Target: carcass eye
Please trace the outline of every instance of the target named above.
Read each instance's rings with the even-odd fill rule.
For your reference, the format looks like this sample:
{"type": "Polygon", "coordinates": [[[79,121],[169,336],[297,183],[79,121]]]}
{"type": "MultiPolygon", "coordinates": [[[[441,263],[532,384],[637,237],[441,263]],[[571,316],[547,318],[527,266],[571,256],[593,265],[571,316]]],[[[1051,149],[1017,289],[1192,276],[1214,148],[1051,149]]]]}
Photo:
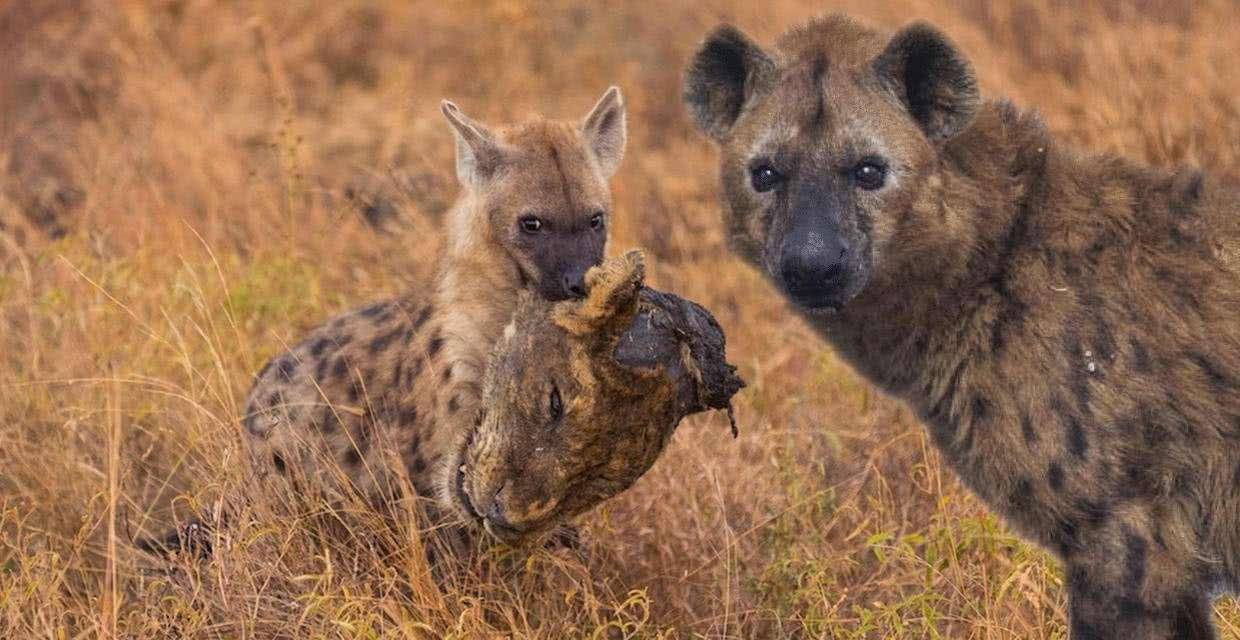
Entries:
{"type": "Polygon", "coordinates": [[[543,225],[542,220],[535,216],[524,216],[519,221],[519,226],[523,232],[532,234],[540,231],[543,225]]]}
{"type": "Polygon", "coordinates": [[[590,225],[592,229],[597,231],[602,229],[604,225],[604,215],[601,211],[595,213],[590,220],[590,225]]]}
{"type": "Polygon", "coordinates": [[[549,414],[552,421],[557,421],[561,419],[563,415],[563,406],[561,397],[557,387],[553,383],[549,401],[549,414]]]}
{"type": "Polygon", "coordinates": [[[856,185],[860,188],[866,190],[875,190],[880,188],[885,184],[886,169],[882,164],[872,161],[863,161],[854,167],[852,172],[856,185]]]}
{"type": "Polygon", "coordinates": [[[784,176],[770,165],[764,163],[756,166],[751,169],[751,185],[755,191],[761,193],[770,191],[783,182],[784,176]]]}

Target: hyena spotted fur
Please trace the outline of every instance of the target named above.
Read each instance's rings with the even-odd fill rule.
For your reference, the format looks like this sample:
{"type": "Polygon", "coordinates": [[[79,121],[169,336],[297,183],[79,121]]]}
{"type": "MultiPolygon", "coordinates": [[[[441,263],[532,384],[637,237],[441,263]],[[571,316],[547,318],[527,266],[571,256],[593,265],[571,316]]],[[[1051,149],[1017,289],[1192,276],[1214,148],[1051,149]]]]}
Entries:
{"type": "Polygon", "coordinates": [[[404,469],[418,495],[436,500],[449,493],[454,473],[447,469],[448,459],[475,425],[486,362],[512,315],[520,294],[527,291],[547,301],[583,297],[587,270],[602,260],[608,235],[610,208],[608,181],[620,164],[626,136],[625,115],[621,94],[613,86],[581,122],[538,120],[494,130],[466,116],[447,101],[442,107],[457,139],[456,169],[464,193],[450,213],[446,251],[433,287],[349,312],[312,331],[300,344],[273,359],[258,375],[247,400],[243,422],[255,468],[264,476],[294,476],[325,488],[348,486],[369,497],[382,498],[394,490],[386,469],[404,469]]]}
{"type": "Polygon", "coordinates": [[[1210,597],[1220,589],[1237,588],[1240,564],[1240,191],[1195,169],[1163,170],[1071,148],[1050,136],[1038,117],[1003,101],[982,101],[969,61],[940,33],[926,24],[914,24],[889,37],[844,17],[830,15],[790,30],[768,51],[727,25],[708,36],[686,74],[685,99],[699,126],[720,145],[726,222],[737,253],[763,270],[813,327],[862,375],[915,410],[950,467],[1016,530],[1054,552],[1065,564],[1072,638],[1211,638],[1210,597]]]}

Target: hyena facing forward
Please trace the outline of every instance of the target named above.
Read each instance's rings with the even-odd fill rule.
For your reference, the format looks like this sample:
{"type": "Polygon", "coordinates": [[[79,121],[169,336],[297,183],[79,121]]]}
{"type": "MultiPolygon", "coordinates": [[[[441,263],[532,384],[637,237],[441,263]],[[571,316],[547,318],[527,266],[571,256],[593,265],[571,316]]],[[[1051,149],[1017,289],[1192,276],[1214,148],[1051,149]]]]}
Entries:
{"type": "Polygon", "coordinates": [[[944,457],[968,486],[1018,530],[1051,550],[1065,562],[1072,638],[1212,638],[1209,594],[1219,587],[1236,589],[1240,565],[1240,193],[1196,171],[1165,172],[1056,145],[1037,118],[1004,102],[981,102],[971,66],[942,35],[927,25],[912,25],[890,38],[835,15],[790,30],[769,53],[731,27],[720,28],[701,46],[686,75],[685,100],[701,128],[720,144],[727,223],[737,252],[767,273],[811,324],[864,376],[917,411],[944,457]]]}

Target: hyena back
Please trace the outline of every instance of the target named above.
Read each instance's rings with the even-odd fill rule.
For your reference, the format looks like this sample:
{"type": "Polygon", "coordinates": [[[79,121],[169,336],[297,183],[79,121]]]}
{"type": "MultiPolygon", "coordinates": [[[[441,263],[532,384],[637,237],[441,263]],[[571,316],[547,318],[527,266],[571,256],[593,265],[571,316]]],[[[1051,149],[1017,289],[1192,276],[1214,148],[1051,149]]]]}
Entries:
{"type": "Polygon", "coordinates": [[[1072,638],[1213,638],[1208,598],[1218,587],[1236,588],[1240,567],[1240,191],[1194,170],[1163,171],[1057,144],[1037,117],[1003,102],[982,102],[970,64],[945,37],[928,25],[913,24],[890,38],[841,16],[830,16],[793,29],[769,52],[728,26],[709,36],[688,69],[684,97],[700,127],[720,145],[726,220],[736,251],[767,274],[825,339],[865,377],[916,410],[945,459],[969,487],[1018,531],[1055,552],[1066,564],[1072,638]]]}

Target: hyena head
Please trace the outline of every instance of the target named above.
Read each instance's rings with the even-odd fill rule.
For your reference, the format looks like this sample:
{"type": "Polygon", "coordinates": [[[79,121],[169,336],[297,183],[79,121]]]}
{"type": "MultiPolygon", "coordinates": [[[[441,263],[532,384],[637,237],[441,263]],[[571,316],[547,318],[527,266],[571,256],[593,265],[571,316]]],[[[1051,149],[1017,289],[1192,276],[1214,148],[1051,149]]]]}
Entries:
{"type": "Polygon", "coordinates": [[[644,288],[641,256],[635,252],[609,260],[587,273],[587,298],[553,303],[527,292],[522,295],[513,321],[498,344],[484,378],[483,411],[473,432],[464,437],[443,478],[445,496],[463,516],[484,526],[494,537],[511,542],[530,538],[628,488],[653,464],[683,416],[730,406],[730,398],[744,385],[725,358],[724,335],[712,316],[704,308],[676,296],[644,288]]]}
{"type": "Polygon", "coordinates": [[[840,15],[817,19],[786,33],[769,53],[733,27],[721,26],[705,40],[686,71],[684,98],[699,127],[720,145],[727,223],[735,251],[766,272],[791,299],[805,308],[839,310],[877,279],[901,273],[917,255],[901,248],[925,243],[925,235],[947,231],[939,215],[918,215],[912,206],[927,187],[936,183],[943,144],[968,126],[979,107],[979,96],[972,68],[945,37],[927,24],[913,24],[889,39],[840,15]]]}
{"type": "Polygon", "coordinates": [[[551,301],[583,296],[585,271],[602,260],[607,239],[611,201],[608,182],[622,159],[626,138],[625,108],[619,88],[611,87],[581,122],[539,120],[494,130],[464,114],[455,104],[444,100],[441,108],[456,136],[456,170],[471,205],[458,208],[451,232],[454,246],[471,246],[476,242],[499,248],[512,262],[522,282],[551,301]]]}

